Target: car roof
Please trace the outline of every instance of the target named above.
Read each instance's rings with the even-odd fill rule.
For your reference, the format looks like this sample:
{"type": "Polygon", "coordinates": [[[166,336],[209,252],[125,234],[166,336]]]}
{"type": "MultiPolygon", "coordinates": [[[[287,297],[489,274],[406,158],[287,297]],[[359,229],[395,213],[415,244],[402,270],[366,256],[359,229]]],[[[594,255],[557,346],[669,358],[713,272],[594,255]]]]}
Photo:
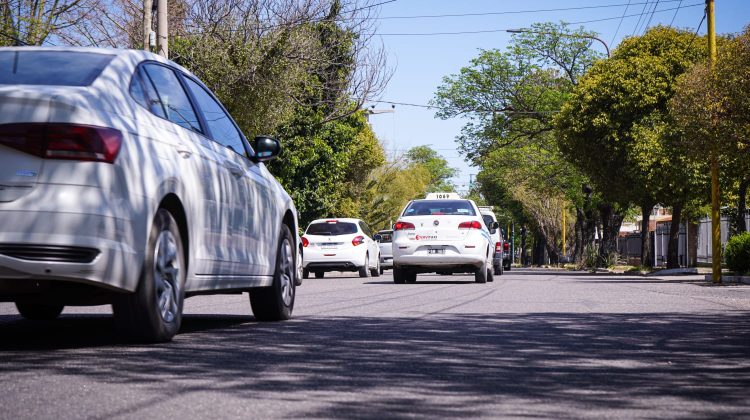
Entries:
{"type": "Polygon", "coordinates": [[[197,79],[193,73],[180,65],[157,54],[152,53],[148,51],[142,50],[115,48],[89,47],[57,46],[19,46],[15,47],[0,47],[0,51],[48,51],[71,52],[80,52],[100,54],[113,55],[126,61],[134,61],[138,62],[147,60],[159,62],[169,65],[197,79]]]}
{"type": "Polygon", "coordinates": [[[330,218],[325,218],[313,220],[310,224],[317,223],[323,223],[334,220],[338,222],[342,222],[357,223],[363,220],[359,219],[353,218],[340,218],[332,217],[330,218]]]}

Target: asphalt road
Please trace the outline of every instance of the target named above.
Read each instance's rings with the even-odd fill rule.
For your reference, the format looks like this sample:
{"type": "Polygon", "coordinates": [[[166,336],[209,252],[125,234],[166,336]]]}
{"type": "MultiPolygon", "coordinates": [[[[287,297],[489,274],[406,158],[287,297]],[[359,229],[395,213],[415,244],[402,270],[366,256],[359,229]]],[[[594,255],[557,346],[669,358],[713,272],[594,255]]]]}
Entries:
{"type": "Polygon", "coordinates": [[[515,269],[487,284],[474,284],[473,277],[420,275],[416,284],[394,285],[390,276],[362,279],[349,275],[306,280],[298,292],[293,321],[259,324],[252,316],[246,295],[197,297],[187,300],[183,330],[169,345],[125,345],[113,333],[110,307],[67,308],[58,321],[36,323],[20,319],[12,304],[0,303],[0,419],[289,418],[509,417],[586,418],[750,418],[750,286],[710,286],[693,277],[649,278],[515,269]]]}

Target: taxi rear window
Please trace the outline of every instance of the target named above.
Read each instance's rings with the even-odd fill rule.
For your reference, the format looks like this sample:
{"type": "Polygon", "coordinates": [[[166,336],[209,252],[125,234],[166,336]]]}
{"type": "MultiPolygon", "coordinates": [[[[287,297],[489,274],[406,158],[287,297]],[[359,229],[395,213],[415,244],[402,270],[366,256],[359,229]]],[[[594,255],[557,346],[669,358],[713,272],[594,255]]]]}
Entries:
{"type": "Polygon", "coordinates": [[[451,215],[476,216],[475,212],[470,202],[466,200],[418,200],[410,203],[408,207],[404,211],[403,216],[438,215],[451,215]]]}
{"type": "Polygon", "coordinates": [[[357,227],[355,223],[341,222],[318,222],[310,225],[305,234],[312,235],[319,235],[332,236],[352,234],[357,233],[357,227]]]}

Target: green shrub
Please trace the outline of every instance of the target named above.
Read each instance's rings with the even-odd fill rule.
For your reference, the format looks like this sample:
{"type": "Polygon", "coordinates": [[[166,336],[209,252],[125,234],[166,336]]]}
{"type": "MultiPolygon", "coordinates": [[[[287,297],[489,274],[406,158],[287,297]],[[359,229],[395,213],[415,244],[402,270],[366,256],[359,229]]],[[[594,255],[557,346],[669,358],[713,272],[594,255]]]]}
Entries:
{"type": "Polygon", "coordinates": [[[725,249],[725,258],[727,266],[729,269],[737,273],[745,273],[750,272],[750,232],[746,232],[732,237],[731,237],[728,242],[725,249]]]}

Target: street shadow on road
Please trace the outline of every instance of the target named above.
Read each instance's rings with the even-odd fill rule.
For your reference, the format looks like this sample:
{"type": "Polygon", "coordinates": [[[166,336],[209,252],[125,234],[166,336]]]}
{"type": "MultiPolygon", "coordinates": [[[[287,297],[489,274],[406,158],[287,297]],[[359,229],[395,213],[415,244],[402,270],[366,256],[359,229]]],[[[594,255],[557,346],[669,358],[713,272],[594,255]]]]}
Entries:
{"type": "MultiPolygon", "coordinates": [[[[71,316],[54,323],[35,324],[5,317],[0,318],[0,373],[74,374],[96,382],[149,388],[160,395],[153,404],[197,391],[221,392],[249,403],[267,398],[283,399],[291,393],[314,402],[295,411],[293,401],[285,401],[284,417],[342,418],[396,418],[416,414],[425,418],[482,416],[570,418],[579,410],[619,410],[626,418],[643,416],[663,401],[669,417],[744,417],[750,412],[750,316],[745,312],[729,312],[718,314],[656,313],[611,314],[607,313],[449,314],[418,317],[304,317],[277,323],[258,323],[248,316],[186,315],[183,331],[171,344],[122,347],[111,333],[111,318],[104,316],[71,316]],[[507,412],[488,411],[488,407],[507,400],[530,402],[507,406],[507,412]],[[47,343],[47,350],[38,351],[39,339],[47,343]],[[71,349],[88,345],[97,348],[93,351],[71,349]]],[[[107,413],[102,417],[132,416],[145,408],[140,404],[131,410],[107,413]]]]}

